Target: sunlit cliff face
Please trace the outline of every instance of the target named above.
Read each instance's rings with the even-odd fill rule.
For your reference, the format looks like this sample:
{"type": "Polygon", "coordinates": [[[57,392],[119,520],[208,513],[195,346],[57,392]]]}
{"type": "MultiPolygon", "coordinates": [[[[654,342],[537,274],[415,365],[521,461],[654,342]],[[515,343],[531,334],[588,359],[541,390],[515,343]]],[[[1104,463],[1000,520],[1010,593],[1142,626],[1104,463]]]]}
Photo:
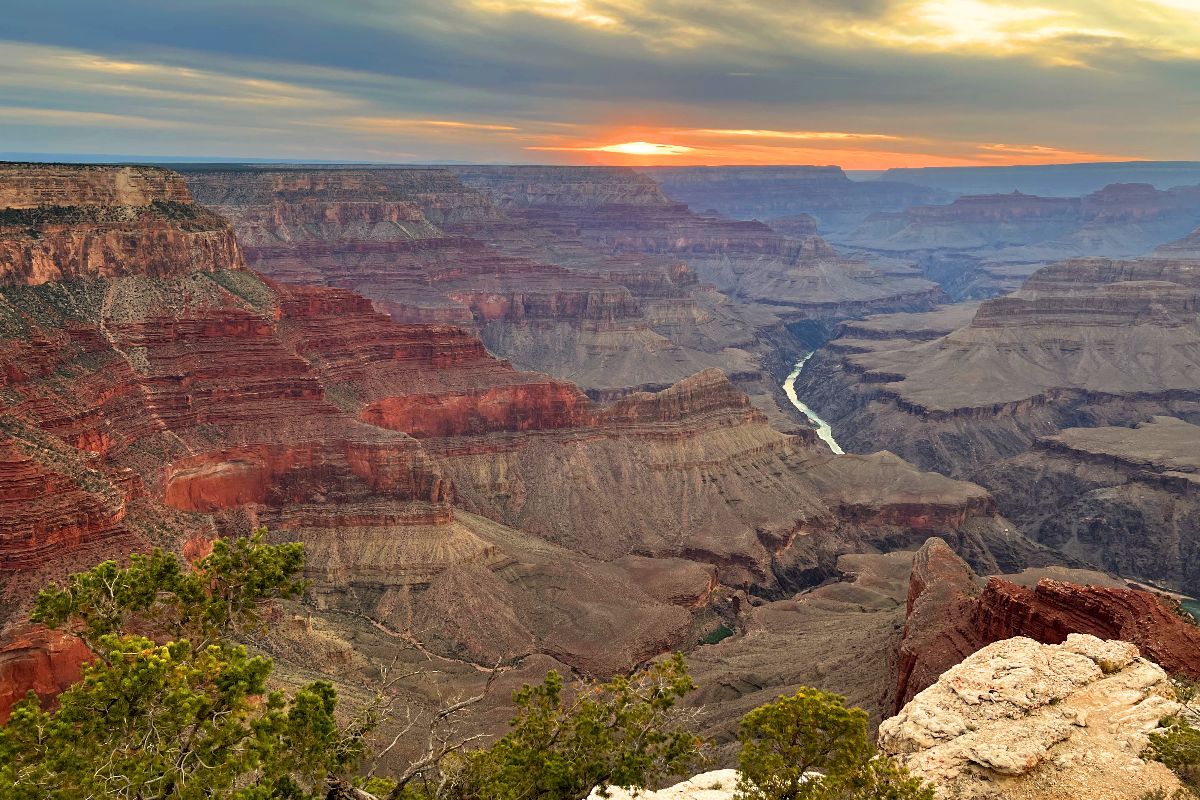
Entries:
{"type": "Polygon", "coordinates": [[[402,3],[326,3],[315,0],[267,0],[253,4],[136,0],[106,5],[77,0],[25,5],[7,16],[0,34],[0,117],[5,149],[17,151],[218,155],[385,161],[444,160],[626,164],[840,164],[846,168],[1200,158],[1200,0],[406,0],[402,3]]]}

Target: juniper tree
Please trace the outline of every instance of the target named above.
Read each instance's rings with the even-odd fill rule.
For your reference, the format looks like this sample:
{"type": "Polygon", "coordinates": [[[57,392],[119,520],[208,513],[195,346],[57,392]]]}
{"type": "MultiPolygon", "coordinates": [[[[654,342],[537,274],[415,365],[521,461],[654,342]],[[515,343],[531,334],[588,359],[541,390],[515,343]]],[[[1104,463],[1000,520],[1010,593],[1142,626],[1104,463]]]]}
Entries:
{"type": "Polygon", "coordinates": [[[15,706],[7,724],[0,729],[0,796],[17,800],[96,798],[228,798],[232,800],[315,797],[322,793],[328,775],[351,767],[359,754],[362,728],[342,730],[333,719],[336,697],[332,684],[320,680],[290,692],[268,690],[271,659],[251,654],[231,637],[258,624],[261,605],[270,599],[294,597],[302,591],[303,548],[298,544],[267,545],[261,531],[246,539],[215,542],[212,554],[192,566],[161,550],[130,557],[127,567],[108,561],[41,592],[31,619],[81,637],[96,657],[84,668],[82,680],[61,693],[55,710],[42,710],[33,694],[15,706]]]}

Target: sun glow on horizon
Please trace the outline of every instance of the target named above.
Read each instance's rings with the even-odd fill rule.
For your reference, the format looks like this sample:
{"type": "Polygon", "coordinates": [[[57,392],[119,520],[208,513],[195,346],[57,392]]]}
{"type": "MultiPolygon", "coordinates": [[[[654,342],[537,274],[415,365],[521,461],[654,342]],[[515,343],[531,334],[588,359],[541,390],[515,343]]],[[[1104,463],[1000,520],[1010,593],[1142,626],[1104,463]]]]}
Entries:
{"type": "Polygon", "coordinates": [[[599,146],[532,146],[525,149],[536,151],[589,152],[597,152],[641,156],[671,156],[684,155],[693,152],[694,148],[688,146],[637,141],[599,146]]]}

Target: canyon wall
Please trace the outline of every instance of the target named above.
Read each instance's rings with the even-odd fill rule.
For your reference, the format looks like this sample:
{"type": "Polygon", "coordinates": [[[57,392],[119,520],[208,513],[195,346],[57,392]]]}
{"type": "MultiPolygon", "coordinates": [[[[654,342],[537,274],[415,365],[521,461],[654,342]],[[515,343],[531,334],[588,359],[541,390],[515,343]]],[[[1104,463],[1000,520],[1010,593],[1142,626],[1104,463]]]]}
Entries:
{"type": "Polygon", "coordinates": [[[900,211],[911,206],[947,201],[951,195],[938,190],[901,182],[853,181],[837,166],[768,166],[764,167],[662,167],[640,170],[658,181],[666,194],[699,210],[710,211],[738,219],[759,219],[773,225],[776,219],[789,219],[803,213],[815,219],[822,234],[835,236],[854,227],[875,212],[900,211]]]}
{"type": "Polygon", "coordinates": [[[31,285],[60,280],[130,274],[161,275],[235,267],[240,259],[230,226],[220,217],[192,203],[183,180],[177,174],[151,167],[34,167],[15,164],[0,164],[0,279],[2,285],[31,285]]]}
{"type": "MultiPolygon", "coordinates": [[[[858,315],[870,310],[926,308],[940,296],[935,286],[901,264],[881,268],[842,256],[823,239],[792,220],[790,236],[757,221],[728,219],[694,212],[687,204],[668,198],[650,176],[662,180],[661,173],[614,168],[475,167],[455,169],[464,182],[492,195],[503,208],[532,220],[569,222],[584,242],[607,253],[667,256],[683,259],[701,278],[735,299],[775,307],[788,319],[827,319],[858,315]]],[[[692,208],[710,208],[694,202],[692,208]]],[[[728,190],[722,181],[717,191],[728,190]]]]}
{"type": "Polygon", "coordinates": [[[1038,578],[1035,571],[1007,578],[994,575],[984,581],[940,539],[930,539],[914,557],[907,604],[907,617],[893,667],[895,681],[894,712],[898,712],[916,695],[936,682],[943,673],[986,645],[1020,635],[1047,644],[1060,644],[1076,633],[1107,639],[1117,639],[1137,645],[1145,656],[1173,675],[1200,678],[1200,628],[1181,610],[1151,592],[1122,587],[1103,576],[1066,572],[1066,578],[1099,581],[1108,585],[1090,585],[1047,577],[1038,578]]]}
{"type": "MultiPolygon", "coordinates": [[[[1191,422],[1200,421],[1200,294],[1200,262],[1162,257],[1131,260],[1076,259],[1037,271],[1019,293],[981,303],[969,322],[939,335],[933,316],[899,315],[877,324],[850,324],[809,362],[797,390],[831,424],[841,445],[852,452],[887,447],[922,467],[982,483],[994,491],[1002,512],[1040,542],[1107,569],[1193,592],[1197,585],[1190,569],[1192,541],[1190,465],[1180,470],[1163,435],[1191,442],[1191,422]],[[1157,416],[1176,418],[1179,424],[1150,422],[1157,416]]],[[[941,324],[959,321],[946,311],[941,324]]]]}
{"type": "Polygon", "coordinates": [[[1042,197],[1018,193],[960,197],[946,205],[918,206],[894,213],[877,214],[844,239],[844,243],[869,253],[909,259],[956,298],[983,298],[1018,289],[1022,280],[1044,265],[1071,257],[1137,257],[1194,229],[1200,221],[1200,186],[1180,186],[1160,191],[1149,184],[1113,184],[1081,197],[1042,197]]]}
{"type": "MultiPolygon", "coordinates": [[[[707,369],[656,391],[624,392],[611,403],[596,403],[570,381],[521,370],[490,355],[474,332],[441,322],[403,323],[355,290],[301,277],[341,268],[345,253],[381,247],[380,267],[441,225],[506,226],[489,203],[455,203],[445,193],[479,196],[441,173],[247,170],[248,182],[191,176],[206,199],[234,214],[258,268],[277,259],[299,284],[274,280],[246,267],[235,243],[215,262],[196,259],[185,235],[121,268],[101,263],[84,276],[0,286],[0,411],[5,437],[0,453],[0,501],[10,512],[0,534],[0,559],[7,595],[0,636],[15,642],[36,589],[94,563],[158,545],[195,556],[214,538],[266,525],[274,538],[304,542],[313,585],[304,605],[283,614],[271,633],[282,670],[328,668],[347,686],[369,686],[387,655],[410,648],[448,664],[465,686],[483,663],[558,664],[592,674],[612,674],[668,649],[693,647],[720,623],[735,629],[751,594],[777,598],[836,574],[839,557],[850,551],[912,546],[933,533],[947,536],[981,570],[1046,555],[1031,542],[1010,536],[988,493],[976,486],[919,471],[888,453],[836,459],[808,430],[786,435],[720,370],[707,369]]],[[[567,242],[570,257],[622,276],[616,298],[678,300],[695,290],[688,268],[658,260],[643,273],[567,242]]],[[[506,320],[559,312],[587,319],[597,308],[570,300],[514,304],[514,294],[487,304],[506,320]]],[[[159,188],[137,183],[145,200],[194,207],[176,178],[166,177],[159,188]]],[[[62,179],[63,168],[24,167],[19,185],[62,179]]],[[[20,649],[20,662],[55,664],[48,642],[20,649]]],[[[137,194],[95,191],[100,215],[124,213],[114,202],[137,194]]],[[[59,668],[34,667],[35,686],[50,686],[59,668]]],[[[10,236],[18,249],[36,245],[36,231],[10,236]]],[[[154,230],[159,220],[133,215],[124,223],[154,230]]],[[[558,240],[543,238],[530,245],[552,251],[558,240]]],[[[495,236],[513,249],[530,240],[495,236]]],[[[109,172],[79,169],[88,182],[109,172]]]]}

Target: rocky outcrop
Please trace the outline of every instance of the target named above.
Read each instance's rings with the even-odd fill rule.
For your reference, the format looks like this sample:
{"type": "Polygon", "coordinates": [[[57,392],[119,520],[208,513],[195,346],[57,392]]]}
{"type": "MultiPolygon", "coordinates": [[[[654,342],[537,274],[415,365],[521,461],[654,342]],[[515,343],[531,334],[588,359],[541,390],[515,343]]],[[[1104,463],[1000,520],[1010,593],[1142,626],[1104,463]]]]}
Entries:
{"type": "Polygon", "coordinates": [[[993,643],[946,672],[934,685],[919,694],[897,715],[881,724],[878,743],[882,752],[898,758],[913,774],[932,784],[938,797],[968,800],[1035,800],[1084,797],[1100,800],[1131,800],[1158,788],[1172,793],[1180,783],[1163,764],[1141,760],[1140,754],[1161,719],[1180,709],[1165,671],[1140,656],[1136,646],[1122,641],[1105,641],[1089,635],[1071,634],[1063,644],[1046,645],[1021,636],[993,643]]]}
{"type": "Polygon", "coordinates": [[[598,789],[590,795],[588,800],[601,800],[602,797],[614,800],[734,800],[740,775],[736,770],[725,769],[705,772],[669,787],[657,791],[638,789],[611,787],[602,796],[598,789]]]}
{"type": "Polygon", "coordinates": [[[907,600],[904,633],[894,662],[895,689],[892,713],[896,713],[920,691],[933,684],[944,671],[982,647],[985,642],[980,632],[973,627],[973,617],[978,604],[979,585],[975,574],[941,539],[931,538],[914,556],[907,600]]]}
{"type": "Polygon", "coordinates": [[[68,686],[81,680],[83,667],[93,656],[79,638],[33,625],[18,632],[9,632],[0,648],[0,725],[6,723],[13,705],[22,700],[32,691],[42,703],[49,703],[68,686]]]}
{"type": "Polygon", "coordinates": [[[898,712],[911,698],[935,682],[942,673],[985,645],[1020,635],[1047,644],[1060,644],[1073,634],[1086,634],[1105,639],[1117,639],[1137,645],[1143,654],[1173,675],[1200,678],[1200,628],[1151,592],[1112,586],[1089,585],[1044,576],[1032,586],[994,575],[984,583],[943,541],[933,538],[924,545],[914,559],[909,589],[907,618],[893,669],[896,681],[894,710],[898,712]]]}
{"type": "Polygon", "coordinates": [[[180,275],[196,271],[236,268],[241,260],[229,225],[218,216],[192,203],[183,180],[173,172],[149,167],[60,167],[40,165],[2,164],[0,174],[0,285],[30,285],[62,280],[134,274],[156,276],[180,275]]]}

